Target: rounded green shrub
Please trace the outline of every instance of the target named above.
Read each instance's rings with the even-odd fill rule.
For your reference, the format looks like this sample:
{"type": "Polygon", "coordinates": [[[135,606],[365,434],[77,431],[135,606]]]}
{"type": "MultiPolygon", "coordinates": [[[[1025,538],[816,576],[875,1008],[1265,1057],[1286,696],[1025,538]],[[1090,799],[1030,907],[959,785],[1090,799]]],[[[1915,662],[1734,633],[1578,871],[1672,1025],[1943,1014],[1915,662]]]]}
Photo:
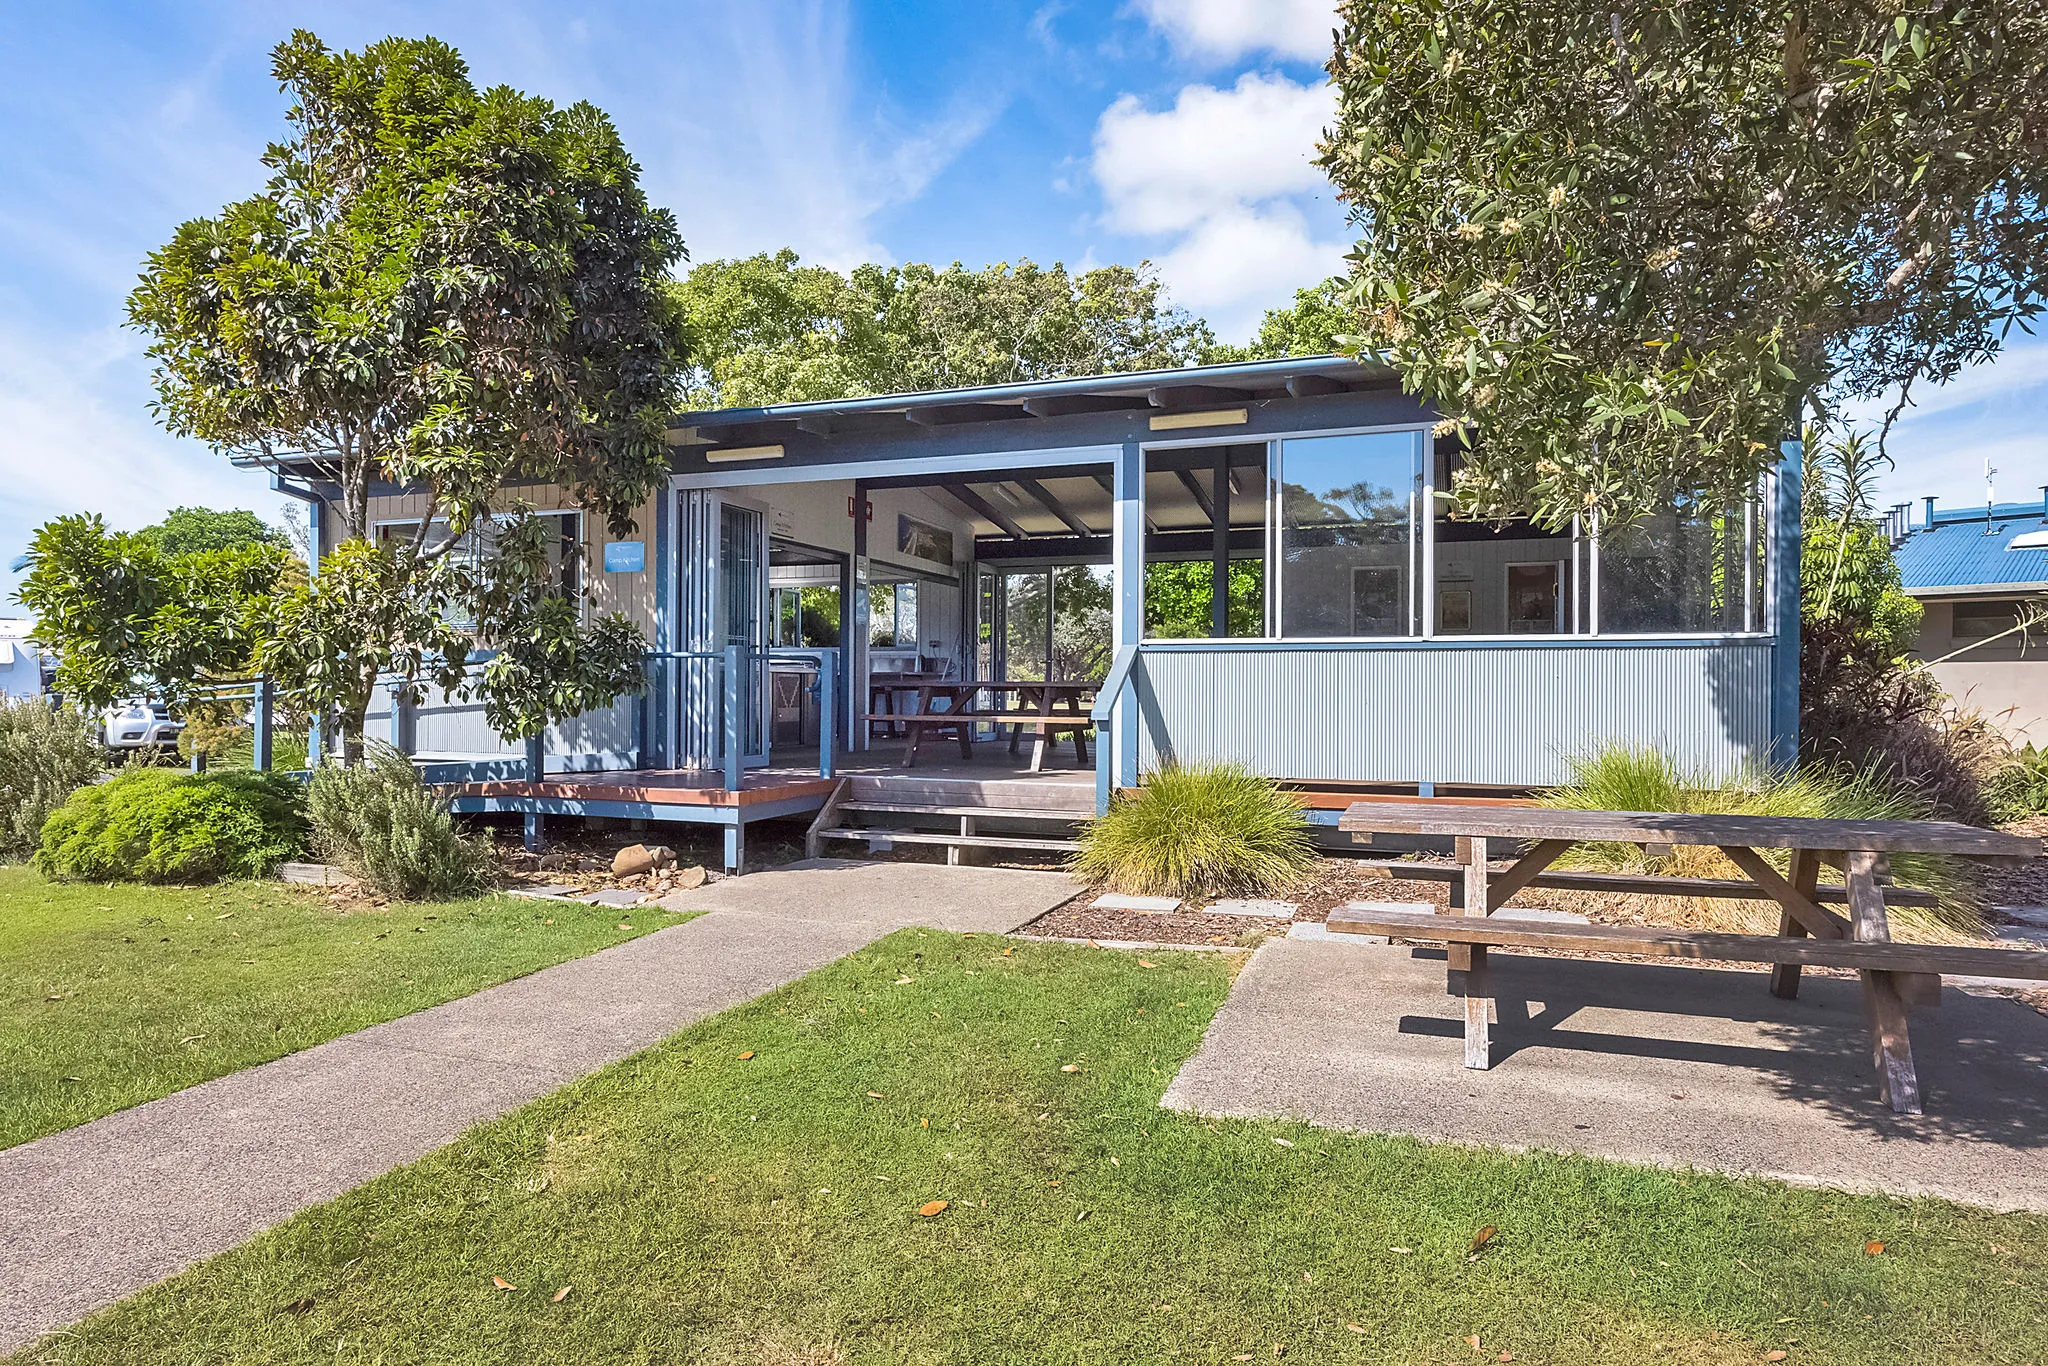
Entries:
{"type": "Polygon", "coordinates": [[[244,772],[193,774],[165,768],[135,767],[102,784],[77,789],[44,824],[34,864],[47,876],[61,879],[166,883],[269,876],[279,863],[302,852],[306,827],[298,783],[280,774],[244,772]]]}
{"type": "Polygon", "coordinates": [[[371,741],[361,763],[349,767],[323,766],[313,772],[307,798],[316,850],[388,895],[410,899],[459,896],[474,891],[488,879],[494,863],[487,840],[465,834],[455,824],[446,800],[424,787],[409,757],[388,745],[371,741]]]}
{"type": "Polygon", "coordinates": [[[1269,781],[1234,763],[1171,765],[1151,775],[1136,794],[1120,798],[1084,832],[1070,870],[1090,885],[1125,893],[1199,898],[1251,895],[1276,891],[1305,872],[1316,860],[1313,838],[1298,801],[1269,781]]]}

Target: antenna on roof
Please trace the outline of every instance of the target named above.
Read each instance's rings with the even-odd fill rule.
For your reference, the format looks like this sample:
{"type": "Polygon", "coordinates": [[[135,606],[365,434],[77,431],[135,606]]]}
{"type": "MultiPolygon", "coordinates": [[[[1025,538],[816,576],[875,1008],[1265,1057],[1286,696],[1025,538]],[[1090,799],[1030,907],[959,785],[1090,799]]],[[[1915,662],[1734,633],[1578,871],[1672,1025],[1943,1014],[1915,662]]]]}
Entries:
{"type": "Polygon", "coordinates": [[[1998,471],[1991,463],[1990,459],[1987,455],[1984,462],[1986,499],[1986,535],[1992,534],[1992,522],[1994,502],[1994,489],[1993,478],[1998,471]]]}

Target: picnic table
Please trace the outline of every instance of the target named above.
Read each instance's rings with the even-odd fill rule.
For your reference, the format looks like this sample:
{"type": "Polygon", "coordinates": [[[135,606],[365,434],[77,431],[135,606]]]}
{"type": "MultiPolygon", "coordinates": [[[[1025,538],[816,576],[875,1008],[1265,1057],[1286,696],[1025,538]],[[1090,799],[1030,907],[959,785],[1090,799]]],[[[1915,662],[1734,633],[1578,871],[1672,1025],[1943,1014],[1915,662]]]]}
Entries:
{"type": "Polygon", "coordinates": [[[2048,952],[1892,942],[1886,899],[1931,902],[1926,895],[1890,891],[1891,854],[1936,854],[1994,860],[2039,858],[2042,841],[1949,822],[1698,815],[1360,801],[1347,807],[1338,828],[1351,833],[1452,836],[1462,874],[1453,882],[1452,915],[1379,907],[1341,908],[1329,918],[1330,931],[1446,943],[1450,991],[1464,997],[1466,1067],[1488,1068],[1493,1004],[1486,955],[1489,947],[1545,948],[1576,952],[1770,963],[1770,990],[1781,998],[1796,998],[1802,964],[1855,969],[1861,981],[1882,1098],[1898,1113],[1923,1112],[1908,1030],[1908,1008],[1938,1005],[1942,973],[2048,979],[2048,952]],[[1569,924],[1490,917],[1524,887],[1594,885],[1603,890],[1772,900],[1781,909],[1777,935],[1723,934],[1657,927],[1569,924]],[[1654,874],[1551,874],[1547,870],[1574,844],[1633,843],[1656,855],[1680,844],[1718,848],[1748,879],[1665,878],[1654,874]],[[1529,846],[1513,862],[1497,870],[1489,860],[1489,843],[1529,846]],[[1789,851],[1784,874],[1764,857],[1763,850],[1789,851]],[[1822,865],[1842,871],[1842,884],[1819,883],[1822,865]],[[1828,907],[1846,904],[1847,918],[1828,907]]]}
{"type": "Polygon", "coordinates": [[[951,732],[958,742],[963,759],[972,759],[973,728],[982,724],[1010,727],[1010,753],[1016,753],[1022,732],[1034,731],[1035,741],[1029,771],[1042,771],[1050,739],[1063,731],[1071,735],[1081,767],[1090,764],[1086,734],[1093,724],[1088,712],[1096,684],[1076,681],[1016,680],[953,681],[923,680],[912,683],[887,683],[891,695],[915,692],[914,709],[906,711],[893,706],[886,712],[871,710],[868,722],[902,727],[907,736],[904,766],[913,768],[926,732],[951,732]],[[1015,696],[1015,704],[1005,705],[1005,697],[1015,696]]]}

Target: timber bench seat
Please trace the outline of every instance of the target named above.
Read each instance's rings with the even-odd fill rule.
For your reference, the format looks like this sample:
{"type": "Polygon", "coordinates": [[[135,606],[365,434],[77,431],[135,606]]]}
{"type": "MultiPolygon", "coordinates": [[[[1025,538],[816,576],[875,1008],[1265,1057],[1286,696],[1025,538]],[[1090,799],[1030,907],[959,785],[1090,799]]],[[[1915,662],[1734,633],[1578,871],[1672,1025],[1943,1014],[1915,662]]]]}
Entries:
{"type": "MultiPolygon", "coordinates": [[[[1329,931],[1446,943],[1450,991],[1464,998],[1465,1066],[1487,1069],[1494,1008],[1488,949],[1514,947],[1642,956],[1769,963],[1772,994],[1795,998],[1801,969],[1808,965],[1853,969],[1861,982],[1881,1096],[1895,1112],[1918,1114],[1922,1108],[1908,1031],[1908,1009],[1938,1004],[1942,974],[2048,979],[2048,951],[1898,943],[1891,939],[1886,903],[1906,904],[1910,896],[1890,887],[1889,855],[1911,853],[2007,860],[2040,858],[2042,841],[1948,822],[1832,819],[1444,805],[1429,807],[1366,801],[1348,807],[1338,827],[1356,836],[1381,833],[1454,837],[1458,862],[1448,916],[1395,907],[1359,906],[1331,914],[1329,931]],[[1723,934],[1652,926],[1577,925],[1493,917],[1511,897],[1530,886],[1774,901],[1781,911],[1778,935],[1723,934]],[[1679,844],[1717,848],[1748,880],[1549,872],[1554,862],[1578,843],[1625,843],[1662,853],[1679,844]],[[1489,841],[1528,848],[1500,869],[1488,860],[1489,841]],[[1822,864],[1843,870],[1843,884],[1830,889],[1817,881],[1822,864]],[[1762,850],[1786,850],[1786,871],[1766,859],[1762,850]],[[1826,903],[1847,905],[1847,918],[1826,903]]],[[[1427,865],[1383,864],[1376,869],[1395,876],[1438,877],[1427,865]]],[[[1909,899],[1925,906],[1933,899],[1919,892],[1909,899]]]]}

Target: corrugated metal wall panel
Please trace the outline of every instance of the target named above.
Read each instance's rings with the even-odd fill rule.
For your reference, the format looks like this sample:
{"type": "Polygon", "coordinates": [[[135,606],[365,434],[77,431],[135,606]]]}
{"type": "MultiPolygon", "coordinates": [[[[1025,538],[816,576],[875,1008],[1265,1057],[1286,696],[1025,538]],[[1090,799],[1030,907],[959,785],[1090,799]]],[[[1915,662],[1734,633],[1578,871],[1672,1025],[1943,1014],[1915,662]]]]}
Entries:
{"type": "Polygon", "coordinates": [[[1723,777],[1764,761],[1770,748],[1770,644],[1763,641],[1547,645],[1529,644],[1307,648],[1145,650],[1134,676],[1143,765],[1155,767],[1162,756],[1233,759],[1271,777],[1545,786],[1564,781],[1568,759],[1607,741],[1661,747],[1688,770],[1723,777]]]}

